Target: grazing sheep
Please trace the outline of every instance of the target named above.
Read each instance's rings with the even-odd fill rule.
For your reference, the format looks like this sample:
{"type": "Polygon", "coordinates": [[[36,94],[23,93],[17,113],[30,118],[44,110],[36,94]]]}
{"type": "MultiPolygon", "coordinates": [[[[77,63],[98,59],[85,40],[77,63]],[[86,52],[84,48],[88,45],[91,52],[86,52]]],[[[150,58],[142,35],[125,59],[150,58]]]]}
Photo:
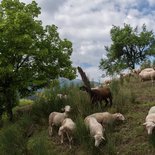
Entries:
{"type": "Polygon", "coordinates": [[[102,112],[98,113],[95,113],[88,116],[93,117],[100,123],[103,124],[108,124],[112,123],[116,121],[124,121],[125,119],[125,117],[120,113],[116,113],[112,114],[108,112],[102,112]]]}
{"type": "Polygon", "coordinates": [[[155,106],[151,107],[149,111],[147,117],[146,115],[145,123],[142,124],[147,127],[146,128],[146,129],[148,133],[148,135],[152,134],[152,132],[155,127],[155,106]]]}
{"type": "Polygon", "coordinates": [[[97,122],[97,120],[93,117],[91,117],[87,116],[84,120],[86,127],[90,130],[90,134],[95,140],[95,146],[98,147],[102,141],[102,140],[106,140],[105,139],[103,135],[103,133],[105,130],[101,124],[97,122]]]}
{"type": "Polygon", "coordinates": [[[71,108],[69,105],[66,105],[64,109],[64,112],[62,113],[58,112],[54,112],[50,113],[49,118],[49,136],[52,136],[52,126],[56,125],[54,126],[60,126],[64,120],[64,119],[68,117],[68,113],[70,112],[71,108]]]}
{"type": "Polygon", "coordinates": [[[152,68],[147,68],[143,70],[139,73],[139,76],[142,82],[143,81],[151,80],[153,84],[153,80],[155,80],[155,70],[152,68]]]}
{"type": "Polygon", "coordinates": [[[59,128],[58,135],[61,136],[61,145],[63,142],[64,138],[64,134],[66,134],[69,142],[70,150],[71,148],[71,143],[73,138],[72,135],[75,130],[76,126],[74,122],[71,120],[73,119],[67,118],[65,119],[64,120],[62,123],[61,127],[59,128]]]}
{"type": "Polygon", "coordinates": [[[146,68],[140,71],[143,72],[147,72],[154,71],[154,69],[152,68],[146,68]]]}
{"type": "Polygon", "coordinates": [[[107,87],[95,89],[92,89],[86,86],[82,86],[81,85],[80,90],[86,91],[89,95],[91,99],[91,101],[93,104],[99,102],[101,103],[103,100],[106,102],[105,107],[108,105],[108,100],[109,98],[110,106],[112,106],[112,94],[110,90],[111,89],[107,87]]]}
{"type": "Polygon", "coordinates": [[[57,94],[57,98],[62,99],[67,99],[68,96],[65,94],[57,94]]]}

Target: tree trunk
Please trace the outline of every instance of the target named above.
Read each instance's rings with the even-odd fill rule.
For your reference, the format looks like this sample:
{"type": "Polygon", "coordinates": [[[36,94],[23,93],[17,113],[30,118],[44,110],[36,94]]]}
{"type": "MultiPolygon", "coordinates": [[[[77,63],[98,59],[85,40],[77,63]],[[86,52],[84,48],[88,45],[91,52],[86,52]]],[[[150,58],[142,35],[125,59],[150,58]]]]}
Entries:
{"type": "Polygon", "coordinates": [[[12,100],[9,96],[7,99],[7,104],[6,108],[8,117],[10,121],[13,121],[13,114],[12,109],[13,105],[12,100]]]}
{"type": "Polygon", "coordinates": [[[0,127],[2,127],[3,126],[2,115],[0,113],[0,127]]]}
{"type": "Polygon", "coordinates": [[[10,121],[13,121],[13,113],[12,109],[13,107],[13,103],[14,99],[12,98],[14,98],[14,94],[12,92],[11,88],[6,88],[5,93],[4,91],[6,105],[6,109],[7,115],[10,121]]]}

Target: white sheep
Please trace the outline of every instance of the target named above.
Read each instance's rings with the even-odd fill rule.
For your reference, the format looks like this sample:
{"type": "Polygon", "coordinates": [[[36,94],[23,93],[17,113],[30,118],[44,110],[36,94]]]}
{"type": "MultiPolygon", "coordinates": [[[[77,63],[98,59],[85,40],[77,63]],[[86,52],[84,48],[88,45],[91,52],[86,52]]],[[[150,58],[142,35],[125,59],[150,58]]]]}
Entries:
{"type": "Polygon", "coordinates": [[[154,71],[154,69],[152,68],[144,68],[146,69],[142,69],[141,72],[147,72],[154,71]]]}
{"type": "Polygon", "coordinates": [[[145,123],[142,124],[145,126],[148,133],[148,135],[152,134],[152,132],[155,126],[155,106],[154,106],[152,107],[151,107],[149,111],[147,117],[146,115],[145,123]]]}
{"type": "Polygon", "coordinates": [[[100,113],[95,113],[88,116],[90,116],[96,118],[97,121],[103,125],[105,124],[109,124],[114,122],[115,121],[124,121],[125,119],[125,117],[120,113],[116,113],[112,114],[108,112],[98,112],[100,113]]]}
{"type": "Polygon", "coordinates": [[[155,106],[151,107],[148,113],[148,114],[155,113],[155,106]]]}
{"type": "Polygon", "coordinates": [[[64,121],[62,123],[61,127],[59,128],[58,135],[61,136],[61,145],[63,142],[64,138],[64,134],[66,134],[69,142],[70,149],[71,149],[71,145],[73,137],[72,138],[73,133],[75,130],[76,126],[72,119],[68,118],[64,119],[64,121]]]}
{"type": "Polygon", "coordinates": [[[55,124],[55,126],[60,126],[64,120],[64,119],[68,117],[68,113],[70,112],[71,108],[69,105],[66,105],[64,109],[64,112],[62,113],[58,112],[54,112],[50,113],[49,118],[49,135],[52,136],[52,128],[55,124]]]}
{"type": "Polygon", "coordinates": [[[57,98],[62,99],[67,99],[69,97],[65,94],[57,94],[57,98]]]}
{"type": "Polygon", "coordinates": [[[155,70],[152,68],[147,68],[143,70],[139,73],[139,76],[141,80],[142,81],[144,81],[151,80],[153,84],[154,81],[152,80],[155,80],[155,70]]]}
{"type": "Polygon", "coordinates": [[[86,127],[90,130],[90,134],[95,140],[95,146],[98,147],[102,141],[102,140],[106,140],[105,139],[103,135],[104,130],[105,132],[105,128],[103,128],[103,126],[99,123],[97,121],[94,117],[91,117],[87,116],[84,120],[86,127]]]}

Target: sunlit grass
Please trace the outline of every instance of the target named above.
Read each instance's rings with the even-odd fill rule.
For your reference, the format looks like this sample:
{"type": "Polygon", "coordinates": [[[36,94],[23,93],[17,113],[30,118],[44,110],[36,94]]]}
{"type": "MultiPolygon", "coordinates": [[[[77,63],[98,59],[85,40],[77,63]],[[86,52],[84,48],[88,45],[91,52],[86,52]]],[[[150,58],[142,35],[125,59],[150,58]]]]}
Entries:
{"type": "MultiPolygon", "coordinates": [[[[145,155],[149,154],[151,155],[155,154],[155,142],[154,135],[150,137],[147,134],[146,130],[142,124],[145,120],[145,118],[150,107],[155,105],[155,98],[154,94],[155,90],[155,87],[150,87],[148,82],[142,83],[137,80],[131,79],[123,82],[123,84],[118,81],[114,81],[110,86],[113,96],[113,107],[104,107],[105,103],[103,102],[101,106],[97,105],[97,106],[91,104],[89,95],[85,92],[80,91],[78,87],[74,86],[70,88],[62,88],[58,87],[54,89],[53,88],[45,89],[40,95],[39,93],[35,102],[24,99],[20,100],[20,107],[32,104],[32,112],[28,114],[26,113],[16,119],[14,123],[9,123],[6,119],[3,126],[0,130],[0,141],[2,145],[0,145],[0,153],[8,155],[11,151],[11,154],[26,154],[34,155],[36,154],[40,155],[57,154],[67,155],[71,154],[84,155],[101,155],[113,155],[118,154],[123,155],[138,154],[145,155]],[[105,135],[106,141],[104,142],[97,148],[94,145],[94,139],[91,137],[89,132],[86,128],[83,120],[87,116],[93,113],[98,112],[102,112],[104,111],[108,111],[112,113],[118,112],[122,113],[125,117],[125,122],[118,124],[113,124],[106,127],[105,135]],[[55,128],[54,134],[51,140],[48,135],[48,118],[49,114],[53,111],[57,111],[61,112],[61,110],[65,105],[69,105],[73,108],[69,115],[75,122],[77,126],[76,131],[73,136],[73,146],[70,151],[67,140],[65,140],[63,145],[60,144],[60,138],[57,134],[58,128],[55,128]],[[60,92],[63,93],[68,94],[68,99],[64,100],[58,99],[55,95],[60,92]],[[30,136],[31,137],[27,137],[31,126],[34,127],[30,136]]],[[[2,117],[6,117],[5,115],[2,117]]]]}

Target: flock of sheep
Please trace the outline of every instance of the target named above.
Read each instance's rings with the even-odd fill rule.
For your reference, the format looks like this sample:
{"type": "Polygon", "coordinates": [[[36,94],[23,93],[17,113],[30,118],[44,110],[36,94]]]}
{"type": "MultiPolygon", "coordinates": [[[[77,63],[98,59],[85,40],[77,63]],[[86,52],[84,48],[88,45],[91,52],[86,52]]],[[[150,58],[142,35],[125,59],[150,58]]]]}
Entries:
{"type": "MultiPolygon", "coordinates": [[[[89,129],[91,137],[94,138],[95,142],[95,146],[98,147],[103,140],[105,140],[104,133],[106,125],[107,125],[116,121],[124,121],[125,119],[125,117],[120,113],[116,113],[112,114],[108,112],[102,112],[98,113],[95,113],[88,116],[84,119],[84,123],[85,123],[87,129],[89,129]]],[[[68,139],[70,147],[71,149],[71,145],[73,137],[72,136],[75,131],[76,133],[76,125],[74,121],[70,118],[69,117],[69,112],[71,111],[71,107],[68,105],[66,105],[63,113],[59,112],[54,112],[50,113],[49,118],[49,136],[52,136],[53,132],[53,126],[59,126],[59,129],[58,134],[61,138],[61,143],[63,143],[64,137],[66,135],[68,139]]]]}
{"type": "MultiPolygon", "coordinates": [[[[133,76],[136,77],[137,77],[141,80],[139,81],[147,81],[151,80],[152,82],[153,83],[155,79],[155,69],[153,68],[147,68],[143,69],[134,69],[129,72],[131,73],[121,73],[120,75],[120,79],[121,79],[133,76]]],[[[112,80],[105,80],[104,83],[105,85],[109,85],[110,84],[112,80]]]]}
{"type": "MultiPolygon", "coordinates": [[[[108,112],[98,112],[100,113],[95,113],[88,116],[84,118],[84,123],[86,127],[89,131],[92,138],[94,138],[95,142],[94,146],[98,147],[103,140],[105,140],[104,134],[106,127],[107,124],[110,124],[116,121],[124,121],[125,117],[120,113],[116,113],[112,114],[108,112]]],[[[61,143],[63,143],[64,139],[65,134],[66,135],[69,142],[70,149],[73,137],[73,132],[76,132],[76,125],[74,121],[70,118],[69,119],[69,114],[72,108],[68,105],[64,107],[64,111],[63,113],[59,112],[52,112],[49,116],[49,136],[52,136],[53,132],[53,126],[58,126],[59,128],[58,134],[61,138],[61,143]]],[[[110,102],[110,107],[112,104],[112,97],[110,89],[106,87],[104,88],[90,88],[86,86],[82,86],[81,88],[80,86],[80,90],[86,91],[88,93],[93,104],[100,102],[100,103],[104,100],[106,103],[105,107],[106,105],[107,107],[108,102],[110,102]]],[[[155,126],[155,106],[153,106],[149,111],[147,116],[146,117],[145,123],[142,125],[146,126],[146,131],[147,129],[148,134],[152,134],[153,129],[155,126]]],[[[149,80],[155,80],[155,70],[152,68],[147,68],[137,73],[136,72],[134,73],[138,74],[142,81],[149,80]]],[[[58,97],[66,99],[68,97],[63,95],[59,94],[58,93],[58,97]]]]}

